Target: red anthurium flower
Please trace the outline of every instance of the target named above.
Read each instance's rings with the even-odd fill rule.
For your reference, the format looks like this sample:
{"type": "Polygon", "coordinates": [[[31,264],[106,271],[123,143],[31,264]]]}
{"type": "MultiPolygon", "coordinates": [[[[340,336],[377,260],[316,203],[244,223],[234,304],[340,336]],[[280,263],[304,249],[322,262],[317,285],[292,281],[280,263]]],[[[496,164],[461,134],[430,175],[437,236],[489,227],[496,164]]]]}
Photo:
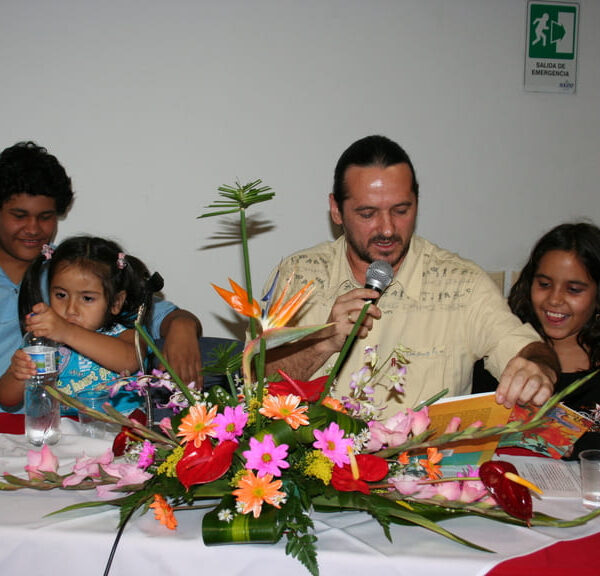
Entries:
{"type": "Polygon", "coordinates": [[[269,394],[274,396],[281,395],[287,395],[292,394],[300,397],[302,401],[315,402],[319,399],[326,383],[328,376],[323,376],[310,381],[306,381],[294,380],[283,371],[278,369],[279,374],[285,379],[279,382],[273,382],[269,384],[269,394]]]}
{"type": "Polygon", "coordinates": [[[374,482],[382,480],[388,474],[388,464],[384,459],[370,454],[360,454],[355,456],[358,467],[358,479],[355,478],[350,464],[346,464],[342,467],[338,466],[334,466],[332,473],[331,483],[334,488],[339,491],[358,491],[368,495],[370,492],[367,482],[374,482]]]}
{"type": "Polygon", "coordinates": [[[213,447],[211,440],[207,437],[197,448],[192,441],[186,444],[183,456],[176,465],[176,471],[179,481],[189,490],[190,486],[197,484],[203,484],[211,482],[221,477],[229,470],[232,461],[233,455],[238,446],[237,442],[229,440],[225,440],[215,447],[213,447]]]}
{"type": "Polygon", "coordinates": [[[537,488],[518,476],[517,470],[513,464],[501,461],[487,461],[480,466],[479,471],[480,478],[483,483],[501,508],[510,515],[522,520],[529,522],[533,515],[532,506],[532,498],[528,487],[537,488]],[[514,479],[518,479],[519,483],[514,479]]]}
{"type": "MultiPolygon", "coordinates": [[[[116,458],[124,454],[127,443],[127,439],[130,438],[133,440],[140,440],[140,438],[133,433],[130,427],[123,426],[120,431],[116,436],[113,442],[112,451],[116,458]]],[[[147,418],[145,413],[139,409],[136,409],[127,417],[145,426],[147,421],[147,418]]]]}

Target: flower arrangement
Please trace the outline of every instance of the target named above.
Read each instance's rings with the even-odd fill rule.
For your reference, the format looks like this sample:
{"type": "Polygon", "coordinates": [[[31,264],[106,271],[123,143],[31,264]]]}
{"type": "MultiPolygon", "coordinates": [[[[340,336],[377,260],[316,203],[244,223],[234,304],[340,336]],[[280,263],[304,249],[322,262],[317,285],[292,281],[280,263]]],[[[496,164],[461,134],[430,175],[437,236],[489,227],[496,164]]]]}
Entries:
{"type": "Polygon", "coordinates": [[[314,576],[318,574],[316,541],[310,511],[362,510],[374,516],[388,536],[390,523],[415,524],[462,544],[484,550],[437,525],[438,520],[457,515],[477,515],[505,522],[529,525],[574,526],[600,514],[600,510],[566,522],[533,511],[530,490],[537,490],[509,464],[495,461],[483,464],[479,469],[467,468],[451,479],[442,477],[440,446],[538,427],[548,410],[583,380],[554,397],[528,423],[512,422],[501,428],[483,428],[476,422],[459,431],[456,420],[440,435],[430,427],[427,407],[442,395],[384,421],[377,420],[380,408],[373,401],[374,386],[389,386],[401,393],[405,383],[406,350],[399,346],[395,351],[394,371],[385,371],[389,359],[379,360],[376,349],[365,350],[365,367],[352,378],[350,396],[337,400],[329,395],[337,373],[309,382],[296,381],[284,373],[265,376],[265,350],[314,334],[324,326],[290,327],[286,325],[311,294],[310,283],[297,294],[288,295],[288,281],[278,299],[273,299],[274,285],[260,304],[253,298],[246,227],[246,211],[251,205],[269,200],[274,194],[259,181],[219,189],[222,197],[202,217],[239,213],[246,281],[246,288],[230,280],[231,290],[214,287],[233,309],[249,318],[250,339],[241,358],[226,348],[219,350],[208,369],[226,374],[230,390],[216,386],[204,392],[184,385],[175,375],[141,326],[137,328],[168,370],[124,379],[115,385],[151,395],[156,388],[168,389],[170,396],[166,405],[173,414],[153,426],[140,411],[125,417],[106,404],[103,413],[87,409],[73,398],[51,391],[65,404],[122,427],[111,449],[99,457],[81,457],[69,474],[58,475],[58,462],[47,445],[28,454],[27,479],[5,474],[0,489],[39,488],[96,489],[101,501],[72,506],[77,508],[110,504],[120,508],[120,527],[117,540],[135,510],[152,510],[157,520],[170,529],[177,529],[177,511],[204,508],[203,538],[206,545],[236,542],[276,542],[286,535],[286,553],[298,558],[314,576]]]}

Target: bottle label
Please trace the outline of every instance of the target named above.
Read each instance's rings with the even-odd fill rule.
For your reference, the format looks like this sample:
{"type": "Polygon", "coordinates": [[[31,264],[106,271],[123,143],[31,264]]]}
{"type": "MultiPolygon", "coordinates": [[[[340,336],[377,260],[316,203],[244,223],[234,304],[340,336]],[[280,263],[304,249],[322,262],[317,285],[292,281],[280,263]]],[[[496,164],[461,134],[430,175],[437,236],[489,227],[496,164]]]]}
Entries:
{"type": "Polygon", "coordinates": [[[56,351],[53,347],[38,346],[25,348],[24,351],[29,355],[36,365],[36,372],[39,374],[43,374],[56,372],[56,351]]]}

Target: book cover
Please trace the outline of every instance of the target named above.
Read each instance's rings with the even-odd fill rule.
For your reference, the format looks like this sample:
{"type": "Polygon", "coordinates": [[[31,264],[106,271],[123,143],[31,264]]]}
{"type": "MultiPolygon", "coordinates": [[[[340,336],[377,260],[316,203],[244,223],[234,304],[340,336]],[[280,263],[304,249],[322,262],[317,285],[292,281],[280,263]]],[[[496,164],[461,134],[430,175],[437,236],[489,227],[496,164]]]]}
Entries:
{"type": "MultiPolygon", "coordinates": [[[[559,459],[565,454],[582,435],[592,427],[595,422],[563,404],[559,403],[547,414],[545,425],[523,432],[506,435],[501,438],[498,444],[498,449],[515,448],[525,449],[539,455],[559,459]]],[[[516,405],[512,411],[509,421],[518,420],[528,421],[534,416],[539,408],[531,405],[523,406],[516,405]]]]}

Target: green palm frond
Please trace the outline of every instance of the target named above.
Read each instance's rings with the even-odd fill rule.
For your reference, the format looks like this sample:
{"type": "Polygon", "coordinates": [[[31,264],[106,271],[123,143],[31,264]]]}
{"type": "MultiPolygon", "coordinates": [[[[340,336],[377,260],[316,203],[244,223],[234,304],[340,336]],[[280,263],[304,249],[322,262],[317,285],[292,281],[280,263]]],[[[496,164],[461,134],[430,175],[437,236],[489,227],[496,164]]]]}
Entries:
{"type": "Polygon", "coordinates": [[[218,188],[220,195],[225,200],[217,200],[206,207],[211,211],[198,216],[198,218],[203,218],[228,214],[236,213],[246,209],[251,205],[270,200],[275,194],[269,186],[260,186],[263,181],[259,179],[248,183],[242,186],[238,181],[232,186],[224,185],[218,188]]]}

